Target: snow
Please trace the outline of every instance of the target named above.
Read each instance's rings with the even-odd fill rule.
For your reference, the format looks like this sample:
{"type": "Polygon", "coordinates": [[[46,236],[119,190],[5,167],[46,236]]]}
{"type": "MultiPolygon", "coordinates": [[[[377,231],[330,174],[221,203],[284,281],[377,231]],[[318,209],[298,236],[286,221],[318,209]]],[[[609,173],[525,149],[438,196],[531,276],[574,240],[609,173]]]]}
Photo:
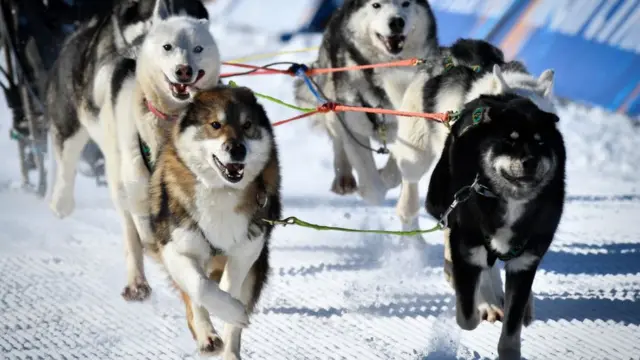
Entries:
{"type": "MultiPolygon", "coordinates": [[[[126,279],[120,225],[105,187],[96,188],[93,180],[78,176],[75,213],[62,221],[53,216],[46,202],[14,188],[19,176],[16,144],[9,139],[10,116],[2,96],[0,108],[0,151],[3,159],[0,174],[0,359],[195,359],[199,356],[186,324],[183,305],[161,271],[149,258],[146,263],[153,293],[149,301],[138,304],[127,303],[119,296],[126,279]]],[[[249,329],[243,335],[243,359],[494,359],[501,325],[484,323],[473,332],[463,331],[455,325],[453,294],[442,272],[442,234],[425,234],[425,245],[409,241],[409,246],[390,236],[315,231],[291,226],[274,231],[271,260],[272,276],[249,329]]],[[[640,188],[640,133],[626,116],[569,104],[560,108],[561,126],[568,152],[567,203],[556,239],[535,280],[536,321],[522,332],[524,358],[532,359],[640,359],[640,188]]],[[[367,206],[356,196],[340,197],[328,191],[332,178],[331,147],[327,137],[310,130],[308,122],[303,120],[275,128],[283,172],[284,214],[323,224],[368,229],[400,229],[394,208],[399,189],[391,191],[384,206],[367,206]]],[[[274,51],[298,49],[319,44],[320,36],[301,36],[284,46],[277,42],[277,33],[295,28],[308,1],[270,0],[270,7],[258,6],[256,1],[219,1],[209,7],[214,18],[212,30],[226,59],[274,51]]],[[[235,82],[286,101],[293,101],[291,78],[278,75],[235,78],[235,82]]],[[[273,122],[296,115],[295,111],[261,100],[273,122]]],[[[311,61],[313,52],[259,61],[311,61]]],[[[435,221],[422,210],[419,221],[424,229],[433,226],[435,221]]],[[[427,191],[426,177],[420,185],[422,197],[427,191]]]]}

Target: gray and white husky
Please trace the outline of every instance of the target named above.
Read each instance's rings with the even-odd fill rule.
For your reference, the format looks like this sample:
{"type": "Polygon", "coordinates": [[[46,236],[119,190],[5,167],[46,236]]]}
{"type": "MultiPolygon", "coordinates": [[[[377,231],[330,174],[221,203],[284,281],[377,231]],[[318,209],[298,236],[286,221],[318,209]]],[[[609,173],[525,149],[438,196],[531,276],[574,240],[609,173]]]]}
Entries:
{"type": "Polygon", "coordinates": [[[148,181],[157,150],[174,118],[189,104],[198,92],[215,86],[219,79],[221,61],[216,43],[209,31],[208,19],[198,19],[184,15],[171,15],[162,1],[158,1],[153,13],[152,24],[139,49],[137,59],[121,58],[104,64],[97,71],[92,96],[100,108],[98,117],[80,114],[79,119],[82,126],[64,142],[65,146],[58,157],[62,183],[56,183],[56,191],[52,200],[52,208],[68,213],[73,207],[73,190],[68,188],[73,183],[64,182],[65,176],[72,178],[75,156],[64,157],[71,151],[79,151],[78,144],[84,143],[88,135],[99,145],[105,156],[107,179],[112,199],[122,218],[125,244],[128,283],[122,294],[126,300],[143,300],[149,295],[150,289],[144,273],[141,240],[145,242],[153,241],[148,219],[148,181]]]}
{"type": "MultiPolygon", "coordinates": [[[[413,58],[425,58],[432,52],[437,52],[438,45],[435,19],[427,0],[346,0],[343,6],[334,13],[325,31],[318,58],[310,67],[317,68],[329,68],[380,63],[413,58]]],[[[391,157],[384,168],[379,173],[375,164],[370,138],[382,141],[384,136],[392,140],[395,132],[396,120],[393,116],[370,116],[359,113],[344,113],[338,116],[334,112],[315,116],[315,123],[326,130],[333,142],[335,178],[331,188],[334,193],[349,194],[357,190],[368,203],[378,204],[383,201],[387,190],[399,184],[398,168],[391,157]],[[359,187],[352,173],[354,167],[358,177],[359,187]]],[[[321,91],[329,100],[350,105],[389,108],[399,107],[406,89],[415,75],[416,67],[397,67],[358,71],[341,72],[315,78],[321,91]]],[[[299,78],[295,83],[295,97],[298,104],[312,107],[319,104],[299,78]]]]}

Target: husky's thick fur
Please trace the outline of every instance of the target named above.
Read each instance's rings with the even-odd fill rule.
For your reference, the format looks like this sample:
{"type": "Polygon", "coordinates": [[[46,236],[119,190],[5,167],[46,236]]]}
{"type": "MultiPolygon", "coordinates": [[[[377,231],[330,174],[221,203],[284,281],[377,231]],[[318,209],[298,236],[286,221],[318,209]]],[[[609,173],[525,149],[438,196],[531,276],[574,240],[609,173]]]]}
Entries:
{"type": "Polygon", "coordinates": [[[201,353],[216,354],[224,347],[223,359],[240,359],[240,341],[242,328],[248,326],[248,316],[257,302],[268,275],[268,245],[273,226],[266,223],[262,219],[277,219],[281,217],[280,176],[277,150],[272,128],[264,110],[249,89],[220,87],[209,91],[200,93],[180,118],[162,149],[152,175],[150,192],[151,208],[151,223],[154,233],[154,243],[149,247],[155,258],[159,259],[174,283],[180,291],[186,307],[188,324],[201,353]],[[226,322],[222,340],[214,329],[209,317],[210,313],[226,322]]]}
{"type": "MultiPolygon", "coordinates": [[[[51,208],[58,217],[65,217],[71,214],[75,206],[74,198],[75,170],[83,148],[89,140],[89,135],[82,124],[95,123],[104,99],[102,90],[113,67],[103,67],[121,56],[133,56],[152,23],[152,13],[158,1],[164,5],[165,0],[124,0],[117,3],[109,14],[101,14],[84,23],[66,40],[56,61],[51,69],[47,83],[46,106],[48,119],[50,123],[56,162],[56,178],[51,200],[51,208]]],[[[206,9],[199,0],[177,0],[171,2],[173,13],[183,13],[198,18],[209,18],[206,9]]]]}
{"type": "MultiPolygon", "coordinates": [[[[209,30],[208,20],[179,15],[171,17],[162,1],[154,10],[153,22],[141,46],[136,60],[125,58],[104,65],[97,76],[94,99],[103,99],[98,119],[80,116],[82,127],[80,131],[87,132],[100,147],[105,156],[107,179],[112,199],[122,218],[123,224],[128,281],[122,295],[126,300],[143,300],[149,295],[150,289],[144,273],[142,247],[141,242],[150,242],[152,236],[148,221],[148,193],[149,169],[155,160],[159,146],[162,142],[167,128],[171,126],[173,118],[188,105],[199,91],[214,87],[219,79],[220,58],[217,46],[209,30]],[[146,145],[149,149],[147,158],[144,150],[146,145]]],[[[61,169],[73,171],[67,168],[70,164],[63,161],[59,165],[61,169]]],[[[68,201],[73,198],[63,197],[56,201],[68,201]]],[[[76,141],[78,135],[66,141],[76,141]]]]}
{"type": "Polygon", "coordinates": [[[455,193],[466,188],[468,198],[460,202],[448,216],[453,267],[453,281],[457,299],[456,316],[459,327],[468,330],[475,329],[483,317],[478,294],[483,286],[483,279],[498,259],[505,261],[506,277],[505,317],[502,321],[502,331],[498,345],[499,359],[520,359],[520,338],[522,325],[528,325],[533,319],[533,300],[531,289],[538,265],[550,246],[563,212],[565,189],[565,166],[566,156],[563,138],[556,125],[559,119],[555,114],[541,109],[530,99],[512,94],[483,95],[465,105],[458,121],[453,124],[451,132],[447,137],[442,155],[433,172],[426,202],[427,211],[436,216],[441,216],[453,201],[455,193]]]}
{"type": "MultiPolygon", "coordinates": [[[[435,19],[427,0],[346,0],[341,8],[336,11],[327,26],[317,60],[311,67],[316,68],[329,68],[380,63],[413,58],[426,58],[431,52],[438,52],[438,44],[435,19]]],[[[354,192],[357,188],[363,198],[369,203],[378,204],[382,202],[388,189],[397,186],[399,178],[395,162],[390,158],[383,170],[379,173],[374,162],[370,138],[382,141],[380,129],[386,129],[387,137],[392,138],[395,132],[396,120],[391,116],[380,117],[354,113],[342,113],[339,118],[334,112],[316,116],[315,121],[326,129],[333,143],[335,179],[331,188],[335,193],[346,194],[354,192]],[[356,187],[356,180],[351,172],[355,168],[360,185],[356,187]]],[[[339,72],[317,78],[317,82],[323,94],[330,100],[349,105],[394,108],[400,104],[406,88],[414,77],[416,71],[415,67],[397,67],[371,70],[339,72]]],[[[317,102],[302,80],[295,80],[295,97],[299,105],[314,107],[317,102]]]]}

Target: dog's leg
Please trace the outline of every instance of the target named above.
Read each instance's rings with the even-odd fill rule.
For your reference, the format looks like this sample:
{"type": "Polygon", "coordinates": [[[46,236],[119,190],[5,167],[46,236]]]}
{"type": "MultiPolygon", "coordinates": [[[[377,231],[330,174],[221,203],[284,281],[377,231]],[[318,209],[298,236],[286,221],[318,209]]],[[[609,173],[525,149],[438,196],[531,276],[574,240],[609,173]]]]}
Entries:
{"type": "Polygon", "coordinates": [[[418,185],[420,181],[431,166],[435,156],[431,146],[411,146],[410,142],[404,138],[397,140],[393,147],[394,156],[397,160],[402,182],[401,192],[396,205],[396,211],[405,229],[412,230],[419,228],[418,221],[418,215],[420,206],[418,185]]]}
{"type": "MultiPolygon", "coordinates": [[[[345,152],[350,163],[354,168],[358,176],[359,188],[359,192],[363,199],[369,203],[375,205],[379,205],[383,203],[386,194],[386,190],[376,166],[371,148],[371,143],[368,136],[364,136],[352,130],[348,130],[339,125],[340,137],[343,141],[345,152]],[[350,131],[351,135],[346,132],[350,131]]],[[[345,125],[349,126],[350,120],[357,121],[363,121],[357,117],[350,119],[350,116],[345,116],[345,125]]]]}
{"type": "Polygon", "coordinates": [[[478,281],[483,267],[486,267],[487,257],[487,252],[483,245],[468,249],[463,249],[464,240],[470,238],[476,234],[466,233],[457,228],[452,228],[450,234],[453,265],[454,286],[456,294],[456,319],[459,326],[464,330],[473,330],[479,325],[481,318],[478,310],[476,306],[476,294],[478,286],[478,281]]]}
{"type": "Polygon", "coordinates": [[[498,345],[499,360],[505,360],[520,359],[521,355],[521,332],[524,321],[525,313],[526,308],[530,302],[531,290],[537,269],[538,261],[537,257],[524,253],[519,257],[508,262],[506,266],[506,286],[505,309],[505,317],[498,345]]]}
{"type": "Polygon", "coordinates": [[[121,294],[124,299],[128,301],[141,301],[147,299],[151,292],[151,288],[147,282],[144,270],[144,262],[142,246],[137,229],[130,213],[125,210],[121,210],[123,221],[124,244],[125,252],[125,260],[127,268],[127,284],[121,294]]]}
{"type": "Polygon", "coordinates": [[[379,169],[379,172],[383,183],[384,183],[386,190],[392,189],[400,185],[402,181],[402,177],[396,160],[393,154],[389,154],[388,159],[385,165],[382,169],[379,169]]]}
{"type": "MultiPolygon", "coordinates": [[[[335,177],[331,187],[331,191],[340,195],[345,195],[353,193],[357,190],[357,183],[353,173],[353,169],[349,161],[345,152],[342,139],[331,134],[329,135],[332,141],[334,154],[334,169],[335,177]]],[[[335,114],[327,114],[327,115],[335,116],[335,114]]]]}
{"type": "Polygon", "coordinates": [[[534,300],[533,291],[531,291],[527,305],[525,309],[524,317],[523,318],[523,324],[526,328],[527,327],[532,323],[535,318],[534,300]]]}
{"type": "Polygon", "coordinates": [[[246,327],[248,323],[248,316],[244,305],[228,293],[221,289],[218,283],[208,278],[203,270],[209,257],[208,250],[210,245],[200,235],[187,229],[179,228],[172,231],[172,240],[161,250],[162,260],[168,273],[181,290],[188,294],[190,298],[196,305],[203,306],[211,313],[225,322],[240,328],[246,327]]]}
{"type": "MultiPolygon", "coordinates": [[[[245,306],[249,305],[252,299],[252,295],[250,291],[243,291],[245,282],[252,282],[249,278],[250,271],[260,254],[265,243],[262,233],[257,237],[252,239],[241,249],[229,257],[223,273],[220,285],[221,289],[226,290],[232,296],[239,299],[245,306]]],[[[224,327],[223,337],[225,345],[223,360],[240,360],[241,338],[242,329],[232,324],[227,323],[224,327]]]]}
{"type": "Polygon", "coordinates": [[[411,182],[403,179],[399,198],[396,207],[396,211],[400,219],[404,231],[409,231],[419,229],[418,217],[417,215],[420,209],[418,182],[411,182]]]}
{"type": "Polygon", "coordinates": [[[500,271],[497,265],[494,265],[493,267],[483,270],[480,276],[477,298],[477,305],[481,318],[490,322],[493,323],[497,320],[501,321],[504,316],[503,306],[504,300],[504,294],[502,288],[502,282],[500,276],[500,271]]]}
{"type": "Polygon", "coordinates": [[[50,207],[56,216],[63,218],[71,214],[75,208],[74,191],[76,172],[76,167],[80,158],[83,148],[89,140],[89,136],[88,132],[84,127],[80,127],[71,137],[59,141],[56,139],[59,135],[54,133],[54,153],[56,161],[56,177],[50,205],[50,207]]]}
{"type": "Polygon", "coordinates": [[[188,326],[194,339],[198,344],[200,353],[205,356],[213,356],[218,355],[223,348],[223,344],[222,340],[215,330],[209,316],[209,312],[204,307],[194,304],[191,300],[188,294],[181,290],[181,296],[186,308],[188,326]]]}

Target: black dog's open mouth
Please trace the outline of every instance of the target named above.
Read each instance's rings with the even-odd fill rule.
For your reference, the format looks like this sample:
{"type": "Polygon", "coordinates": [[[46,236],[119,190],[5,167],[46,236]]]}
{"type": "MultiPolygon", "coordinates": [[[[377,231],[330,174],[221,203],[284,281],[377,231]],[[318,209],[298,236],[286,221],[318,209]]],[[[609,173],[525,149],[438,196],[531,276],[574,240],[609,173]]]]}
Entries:
{"type": "Polygon", "coordinates": [[[236,183],[242,180],[244,173],[244,164],[238,163],[233,163],[223,164],[214,154],[213,158],[216,165],[226,180],[232,183],[236,183]]]}
{"type": "Polygon", "coordinates": [[[385,46],[388,52],[392,54],[396,54],[400,53],[403,49],[405,42],[405,35],[393,35],[385,37],[377,33],[376,34],[379,39],[385,46]]]}
{"type": "Polygon", "coordinates": [[[503,170],[501,172],[501,176],[511,183],[518,185],[529,185],[534,184],[538,182],[536,178],[534,176],[530,175],[526,175],[516,176],[509,174],[503,170]]]}
{"type": "Polygon", "coordinates": [[[186,100],[190,98],[191,94],[189,93],[189,89],[195,85],[197,81],[199,81],[205,74],[205,70],[199,70],[196,79],[191,83],[174,83],[169,81],[171,92],[174,97],[180,100],[186,100]]]}

